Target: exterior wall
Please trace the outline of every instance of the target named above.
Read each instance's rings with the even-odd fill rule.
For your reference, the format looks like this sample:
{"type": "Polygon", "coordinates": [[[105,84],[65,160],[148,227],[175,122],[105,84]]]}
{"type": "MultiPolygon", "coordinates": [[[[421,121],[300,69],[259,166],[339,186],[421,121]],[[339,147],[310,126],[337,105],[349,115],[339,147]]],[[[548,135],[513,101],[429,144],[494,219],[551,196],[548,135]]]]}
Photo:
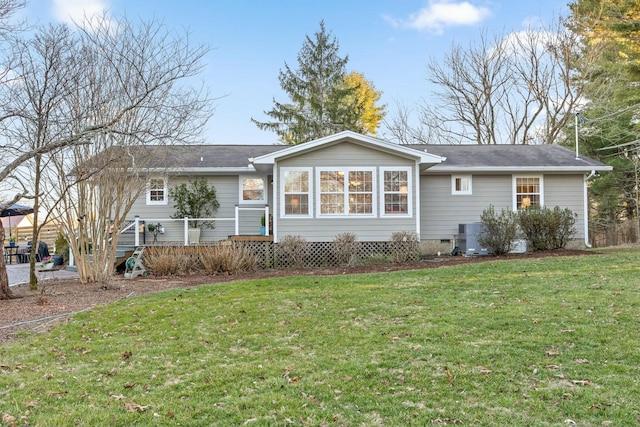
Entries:
{"type": "MultiPolygon", "coordinates": [[[[145,193],[135,203],[131,212],[131,217],[137,215],[148,224],[160,222],[166,232],[158,235],[158,242],[184,242],[184,220],[171,218],[175,213],[174,202],[170,198],[167,205],[147,205],[145,193]]],[[[217,199],[220,205],[219,209],[213,216],[217,218],[233,218],[235,214],[235,206],[239,204],[240,195],[239,188],[239,175],[226,175],[224,176],[212,176],[208,178],[209,184],[213,184],[216,189],[217,199]]],[[[222,240],[235,233],[235,221],[221,220],[216,222],[214,229],[203,229],[200,240],[204,242],[222,240]]],[[[261,211],[240,211],[241,225],[245,228],[240,231],[249,234],[259,234],[261,211]]],[[[192,177],[169,177],[168,185],[169,189],[190,181],[192,177]]],[[[147,231],[146,242],[150,243],[154,237],[147,231]]],[[[261,208],[265,205],[242,205],[248,207],[261,208]]]]}
{"type": "MultiPolygon", "coordinates": [[[[497,212],[513,208],[512,174],[503,175],[472,175],[472,195],[451,195],[451,175],[431,175],[421,176],[421,219],[420,224],[423,253],[449,252],[458,232],[458,224],[478,222],[483,211],[492,205],[497,212]]],[[[575,227],[577,231],[571,246],[576,248],[576,242],[584,240],[583,175],[556,175],[543,175],[544,203],[547,208],[558,206],[563,209],[568,208],[578,215],[575,227]]]]}
{"type": "MultiPolygon", "coordinates": [[[[388,241],[395,231],[416,231],[418,223],[423,253],[448,253],[454,246],[459,224],[478,222],[483,211],[491,204],[499,212],[502,208],[513,209],[513,174],[473,174],[472,179],[472,195],[452,195],[451,174],[439,174],[418,176],[414,161],[393,154],[352,143],[343,142],[278,161],[275,175],[266,177],[267,198],[274,221],[275,230],[271,230],[277,242],[287,235],[298,235],[312,242],[331,242],[338,234],[348,232],[355,233],[360,241],[388,241]],[[316,170],[320,167],[352,167],[374,168],[376,177],[377,199],[376,203],[377,215],[373,217],[318,217],[315,193],[316,170]],[[311,176],[313,218],[296,218],[279,216],[280,198],[277,190],[279,170],[284,167],[300,167],[311,168],[311,176]],[[411,217],[385,217],[380,215],[380,202],[381,192],[379,179],[382,167],[407,167],[412,169],[411,217]],[[421,194],[419,207],[415,201],[418,188],[421,194]]],[[[547,207],[569,207],[577,216],[575,241],[584,240],[584,214],[583,175],[549,174],[543,176],[544,202],[547,207]]],[[[175,212],[172,199],[165,205],[147,205],[144,193],[133,206],[131,217],[137,215],[148,223],[160,222],[166,231],[158,236],[158,242],[184,242],[184,226],[182,220],[170,218],[175,212]]],[[[240,200],[239,175],[213,175],[208,178],[216,187],[220,208],[214,216],[218,218],[233,218],[240,200]]],[[[240,234],[259,235],[263,204],[247,204],[239,206],[254,208],[254,210],[240,212],[240,234]]],[[[214,230],[202,230],[201,242],[222,240],[235,233],[235,222],[231,220],[219,220],[214,230]]],[[[169,177],[169,188],[188,182],[190,177],[169,177]]],[[[153,238],[147,231],[146,240],[149,244],[153,238]]]]}
{"type": "Polygon", "coordinates": [[[281,216],[279,211],[280,201],[279,194],[276,194],[273,206],[277,224],[275,237],[279,241],[287,235],[298,235],[311,242],[328,242],[333,240],[336,235],[347,232],[354,233],[358,236],[358,241],[387,241],[395,231],[416,231],[416,205],[415,201],[416,183],[416,174],[414,161],[352,143],[341,143],[299,155],[293,158],[279,161],[277,165],[277,177],[281,167],[312,167],[312,188],[314,189],[311,202],[313,206],[314,216],[309,218],[289,218],[281,216]],[[315,173],[317,167],[376,167],[376,187],[378,191],[376,204],[378,212],[375,218],[354,217],[326,218],[318,218],[316,214],[318,209],[315,198],[315,173]],[[390,166],[411,167],[412,191],[411,196],[413,200],[411,217],[380,217],[379,204],[381,195],[379,186],[380,168],[390,166]]]}
{"type": "Polygon", "coordinates": [[[544,200],[545,206],[551,209],[558,205],[561,209],[568,208],[577,215],[575,226],[577,232],[573,239],[584,241],[584,229],[585,225],[584,210],[584,190],[583,192],[584,179],[584,175],[544,175],[544,200]]]}
{"type": "Polygon", "coordinates": [[[472,195],[452,195],[451,175],[427,175],[421,177],[421,216],[420,227],[422,240],[438,241],[443,240],[453,240],[457,234],[459,224],[478,222],[482,213],[490,204],[498,211],[512,208],[512,175],[472,175],[472,195]]]}

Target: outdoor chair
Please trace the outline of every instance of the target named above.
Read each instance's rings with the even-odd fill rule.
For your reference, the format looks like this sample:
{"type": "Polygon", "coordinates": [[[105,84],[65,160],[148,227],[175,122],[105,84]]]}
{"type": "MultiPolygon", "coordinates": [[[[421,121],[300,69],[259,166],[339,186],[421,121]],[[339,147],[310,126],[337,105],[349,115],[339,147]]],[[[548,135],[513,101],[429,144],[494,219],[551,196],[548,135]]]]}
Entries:
{"type": "MultiPolygon", "coordinates": [[[[50,256],[47,243],[42,241],[39,241],[37,251],[35,256],[36,258],[36,262],[40,262],[45,258],[50,256]]],[[[32,241],[28,241],[27,244],[27,248],[26,253],[30,255],[31,252],[33,248],[33,244],[32,241]]]]}

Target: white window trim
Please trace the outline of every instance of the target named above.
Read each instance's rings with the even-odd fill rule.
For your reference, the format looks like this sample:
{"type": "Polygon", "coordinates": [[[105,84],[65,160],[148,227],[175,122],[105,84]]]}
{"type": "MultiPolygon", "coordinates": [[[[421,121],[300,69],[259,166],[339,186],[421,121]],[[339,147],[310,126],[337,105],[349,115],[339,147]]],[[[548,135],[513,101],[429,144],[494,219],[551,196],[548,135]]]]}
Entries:
{"type": "Polygon", "coordinates": [[[238,182],[239,187],[238,194],[239,203],[244,205],[245,204],[253,204],[266,205],[268,200],[268,181],[266,176],[256,175],[240,175],[238,182]],[[243,200],[243,179],[263,179],[263,200],[243,200]]]}
{"type": "Polygon", "coordinates": [[[169,197],[168,190],[168,179],[165,177],[160,177],[154,176],[156,177],[148,177],[146,184],[146,205],[153,205],[158,206],[163,205],[167,205],[169,197]],[[159,201],[152,201],[150,197],[151,195],[151,190],[150,181],[153,180],[162,180],[164,184],[164,190],[163,188],[164,196],[163,200],[159,201]]]}
{"type": "MultiPolygon", "coordinates": [[[[378,196],[377,197],[378,189],[376,171],[375,167],[324,167],[320,168],[316,168],[315,178],[316,182],[315,191],[315,203],[317,207],[317,217],[328,218],[372,218],[377,216],[378,196]],[[321,205],[320,176],[321,172],[332,172],[335,171],[343,171],[347,175],[351,172],[372,172],[372,212],[369,214],[350,214],[346,213],[340,214],[321,214],[321,205]]],[[[348,183],[345,178],[345,185],[344,200],[345,212],[348,205],[348,183]]]]}
{"type": "Polygon", "coordinates": [[[516,194],[517,186],[517,178],[535,178],[539,179],[540,187],[540,206],[543,207],[544,205],[544,175],[528,174],[522,174],[518,175],[512,175],[512,208],[514,212],[517,212],[517,192],[516,194]]]}
{"type": "Polygon", "coordinates": [[[452,195],[472,195],[472,175],[452,175],[451,182],[451,189],[452,195]],[[457,191],[456,188],[456,179],[467,179],[469,184],[469,189],[465,191],[457,191]]]}
{"type": "MultiPolygon", "coordinates": [[[[413,184],[412,167],[381,167],[380,170],[379,184],[380,192],[380,217],[393,218],[409,218],[413,217],[413,184]],[[407,172],[407,176],[408,188],[407,193],[408,199],[407,205],[408,211],[406,214],[392,213],[385,213],[385,196],[386,192],[384,190],[384,173],[388,171],[394,171],[407,172]]],[[[391,192],[392,194],[396,194],[395,192],[391,192]]]]}
{"type": "Polygon", "coordinates": [[[280,218],[312,218],[313,214],[314,186],[313,187],[314,180],[312,167],[284,167],[280,169],[280,181],[279,179],[280,197],[279,203],[280,211],[280,218]],[[285,195],[287,194],[285,191],[285,178],[284,176],[286,172],[307,172],[309,179],[309,191],[306,193],[308,196],[309,209],[307,214],[285,214],[285,195]]]}

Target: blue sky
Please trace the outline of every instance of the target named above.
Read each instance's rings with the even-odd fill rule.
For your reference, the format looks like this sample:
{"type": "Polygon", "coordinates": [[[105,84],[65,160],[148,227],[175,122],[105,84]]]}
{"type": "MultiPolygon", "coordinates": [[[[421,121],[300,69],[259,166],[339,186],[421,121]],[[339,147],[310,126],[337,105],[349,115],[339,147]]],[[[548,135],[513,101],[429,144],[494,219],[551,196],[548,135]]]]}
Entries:
{"type": "Polygon", "coordinates": [[[249,119],[268,120],[263,111],[271,109],[274,98],[280,102],[289,102],[288,98],[279,87],[278,74],[285,62],[297,69],[297,55],[307,34],[311,36],[319,29],[319,21],[324,20],[327,29],[338,39],[341,54],[349,56],[348,71],[359,71],[383,93],[382,102],[388,105],[388,114],[393,116],[398,102],[411,108],[428,99],[432,89],[426,79],[426,65],[429,60],[442,58],[454,42],[465,46],[484,30],[501,34],[526,28],[567,14],[566,0],[367,0],[213,0],[205,1],[181,0],[31,0],[24,12],[28,18],[42,22],[64,22],[106,9],[114,16],[125,14],[133,18],[162,20],[169,28],[189,31],[194,42],[209,45],[212,49],[206,58],[206,69],[202,77],[213,97],[218,97],[215,113],[209,124],[203,139],[209,143],[268,144],[278,142],[274,133],[259,130],[249,119]]]}

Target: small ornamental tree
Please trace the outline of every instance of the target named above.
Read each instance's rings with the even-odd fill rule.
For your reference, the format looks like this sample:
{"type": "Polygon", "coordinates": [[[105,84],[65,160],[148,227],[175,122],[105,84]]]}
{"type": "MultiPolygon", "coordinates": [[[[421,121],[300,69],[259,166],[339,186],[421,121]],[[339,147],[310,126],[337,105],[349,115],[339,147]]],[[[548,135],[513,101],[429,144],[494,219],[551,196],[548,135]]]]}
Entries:
{"type": "Polygon", "coordinates": [[[184,183],[171,189],[168,194],[175,202],[174,207],[176,211],[172,218],[181,219],[185,217],[192,218],[188,221],[191,228],[215,228],[215,222],[197,220],[197,218],[208,218],[213,216],[219,207],[219,203],[217,200],[216,190],[214,185],[209,185],[205,178],[196,178],[188,184],[184,183]]]}

